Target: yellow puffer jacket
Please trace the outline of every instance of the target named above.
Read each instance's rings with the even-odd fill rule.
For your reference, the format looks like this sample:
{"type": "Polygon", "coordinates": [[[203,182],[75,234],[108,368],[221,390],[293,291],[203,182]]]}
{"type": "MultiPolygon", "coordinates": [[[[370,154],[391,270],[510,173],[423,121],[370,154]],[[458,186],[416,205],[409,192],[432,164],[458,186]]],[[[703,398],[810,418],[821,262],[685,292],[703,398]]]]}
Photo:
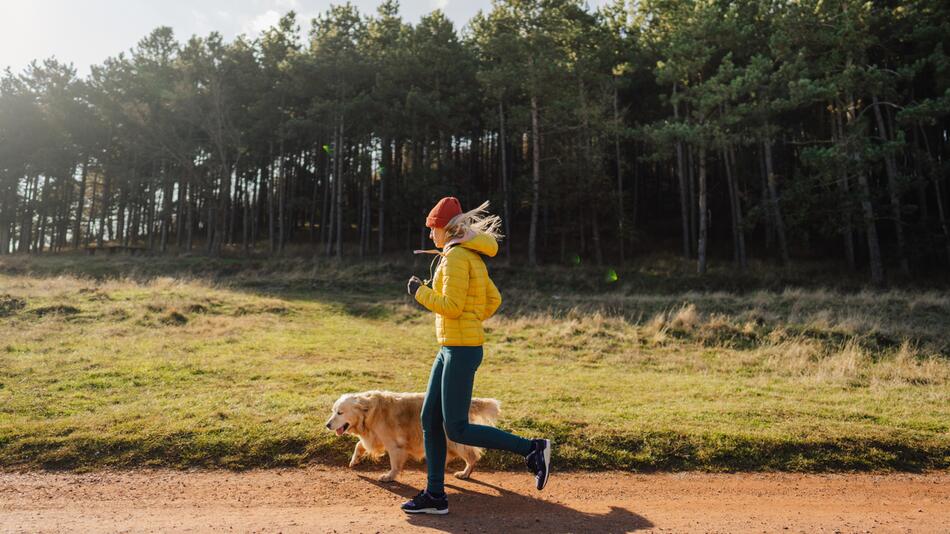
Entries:
{"type": "Polygon", "coordinates": [[[415,299],[426,308],[436,313],[436,332],[439,343],[444,346],[481,346],[484,341],[482,321],[491,317],[502,303],[500,293],[490,278],[481,255],[492,257],[498,252],[498,242],[490,235],[480,233],[470,240],[449,247],[448,251],[442,253],[442,258],[436,270],[431,288],[424,285],[420,286],[415,295],[415,299]]]}

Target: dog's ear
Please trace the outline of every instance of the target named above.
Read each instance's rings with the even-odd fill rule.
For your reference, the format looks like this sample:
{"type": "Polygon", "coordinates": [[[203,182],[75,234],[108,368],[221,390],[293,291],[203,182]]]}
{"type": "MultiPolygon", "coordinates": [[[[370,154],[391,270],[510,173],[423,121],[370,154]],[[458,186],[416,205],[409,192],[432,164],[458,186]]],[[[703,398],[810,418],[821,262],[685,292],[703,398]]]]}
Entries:
{"type": "Polygon", "coordinates": [[[355,398],[354,406],[358,409],[364,412],[368,412],[370,408],[370,401],[368,397],[359,396],[355,398]]]}
{"type": "Polygon", "coordinates": [[[364,396],[355,396],[353,406],[358,410],[352,422],[352,427],[355,433],[362,435],[366,429],[366,421],[370,416],[370,411],[372,407],[372,401],[370,397],[364,396]]]}

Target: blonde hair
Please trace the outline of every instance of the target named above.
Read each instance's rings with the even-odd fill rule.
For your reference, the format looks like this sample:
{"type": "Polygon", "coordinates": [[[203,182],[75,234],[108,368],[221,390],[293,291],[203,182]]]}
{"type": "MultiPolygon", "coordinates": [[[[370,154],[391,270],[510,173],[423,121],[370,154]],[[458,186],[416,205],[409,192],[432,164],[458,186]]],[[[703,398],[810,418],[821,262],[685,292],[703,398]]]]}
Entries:
{"type": "Polygon", "coordinates": [[[491,215],[486,212],[491,202],[485,201],[481,205],[474,209],[455,216],[446,224],[445,229],[448,239],[462,237],[471,230],[477,233],[485,233],[498,240],[505,236],[501,233],[502,219],[497,215],[491,215]]]}

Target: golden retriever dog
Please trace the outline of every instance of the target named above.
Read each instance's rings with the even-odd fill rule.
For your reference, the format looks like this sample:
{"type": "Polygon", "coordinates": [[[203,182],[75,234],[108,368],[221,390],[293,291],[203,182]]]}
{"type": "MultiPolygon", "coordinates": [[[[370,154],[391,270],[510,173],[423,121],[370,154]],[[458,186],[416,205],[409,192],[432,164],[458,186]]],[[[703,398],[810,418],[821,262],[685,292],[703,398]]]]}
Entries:
{"type": "MultiPolygon", "coordinates": [[[[425,457],[421,415],[424,393],[397,393],[376,390],[359,393],[344,394],[334,403],[331,417],[325,427],[339,435],[349,433],[359,437],[349,464],[351,468],[357,465],[364,456],[378,458],[387,452],[390,460],[390,471],[380,477],[379,481],[394,481],[409,458],[421,460],[425,457]]],[[[466,464],[464,470],[454,473],[457,478],[464,479],[469,477],[476,461],[482,456],[483,449],[460,444],[447,439],[447,462],[460,457],[466,464]]],[[[468,418],[474,424],[493,425],[500,414],[500,401],[493,399],[473,397],[468,418]]]]}

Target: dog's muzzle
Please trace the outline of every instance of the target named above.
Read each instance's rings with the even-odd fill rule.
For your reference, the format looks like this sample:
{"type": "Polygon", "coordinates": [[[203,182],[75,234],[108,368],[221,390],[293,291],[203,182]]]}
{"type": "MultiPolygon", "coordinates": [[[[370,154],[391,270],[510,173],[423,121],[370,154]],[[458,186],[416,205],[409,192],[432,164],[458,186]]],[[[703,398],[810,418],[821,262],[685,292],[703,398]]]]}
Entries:
{"type": "MultiPolygon", "coordinates": [[[[335,432],[339,437],[339,435],[343,435],[348,428],[349,427],[349,423],[344,423],[343,425],[337,428],[335,432]]],[[[330,424],[328,422],[327,427],[330,428],[330,424]]]]}

